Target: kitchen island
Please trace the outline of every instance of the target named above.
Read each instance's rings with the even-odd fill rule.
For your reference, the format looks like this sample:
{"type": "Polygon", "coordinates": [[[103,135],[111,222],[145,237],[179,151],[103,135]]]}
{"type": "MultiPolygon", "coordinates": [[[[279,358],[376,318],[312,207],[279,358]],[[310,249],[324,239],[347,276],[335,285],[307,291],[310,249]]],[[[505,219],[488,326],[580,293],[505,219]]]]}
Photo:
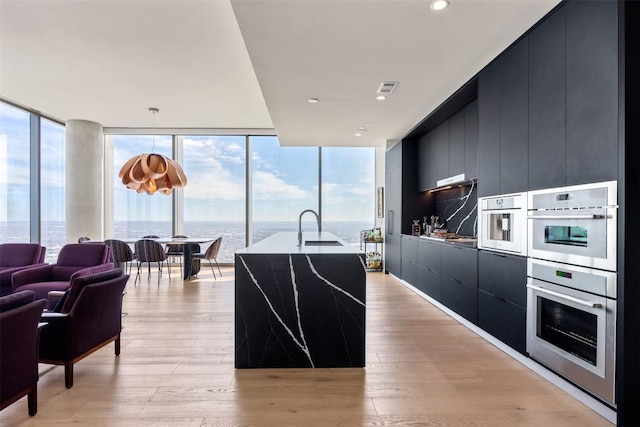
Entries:
{"type": "Polygon", "coordinates": [[[280,232],[235,253],[235,368],[364,367],[365,347],[366,272],[363,252],[328,232],[305,232],[300,246],[296,232],[280,232]]]}

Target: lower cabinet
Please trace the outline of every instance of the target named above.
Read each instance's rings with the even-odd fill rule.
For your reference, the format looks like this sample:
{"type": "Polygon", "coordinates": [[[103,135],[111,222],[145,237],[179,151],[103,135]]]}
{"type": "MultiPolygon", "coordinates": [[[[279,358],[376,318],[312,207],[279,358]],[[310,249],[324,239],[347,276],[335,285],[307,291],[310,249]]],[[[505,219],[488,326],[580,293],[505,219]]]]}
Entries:
{"type": "Polygon", "coordinates": [[[475,324],[477,323],[478,313],[477,288],[469,286],[455,279],[446,276],[442,276],[442,303],[449,308],[466,319],[475,324]]]}
{"type": "Polygon", "coordinates": [[[419,273],[418,262],[418,237],[415,237],[407,235],[402,235],[401,240],[401,255],[402,279],[406,282],[414,286],[418,286],[418,277],[419,273]]]}
{"type": "Polygon", "coordinates": [[[419,269],[418,265],[406,259],[402,259],[402,279],[406,282],[414,286],[418,286],[419,269]]]}
{"type": "Polygon", "coordinates": [[[424,293],[439,302],[442,302],[442,297],[441,274],[424,267],[420,266],[418,268],[419,272],[419,276],[418,283],[416,287],[424,293]]]}
{"type": "Polygon", "coordinates": [[[522,354],[526,354],[526,309],[482,290],[478,290],[478,326],[509,346],[522,354]]]}
{"type": "Polygon", "coordinates": [[[519,352],[526,355],[526,258],[487,251],[479,251],[478,280],[478,325],[487,332],[519,352]]]}

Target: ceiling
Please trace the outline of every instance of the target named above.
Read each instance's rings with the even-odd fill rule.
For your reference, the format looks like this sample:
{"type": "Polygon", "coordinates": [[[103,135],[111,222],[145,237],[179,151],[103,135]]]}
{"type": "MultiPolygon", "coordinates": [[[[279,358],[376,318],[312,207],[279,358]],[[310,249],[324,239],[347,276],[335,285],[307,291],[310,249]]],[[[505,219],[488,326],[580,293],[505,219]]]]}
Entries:
{"type": "Polygon", "coordinates": [[[149,106],[161,109],[155,121],[158,128],[192,128],[276,131],[282,145],[345,146],[379,146],[404,135],[557,4],[560,0],[450,0],[450,7],[437,13],[430,10],[429,0],[0,0],[0,97],[31,108],[59,120],[80,119],[96,121],[106,127],[150,127],[152,122],[149,106]],[[399,81],[398,87],[384,102],[374,99],[381,81],[399,81]],[[354,135],[360,126],[367,128],[360,138],[354,135]],[[312,97],[321,101],[313,105],[306,101],[312,97]]]}

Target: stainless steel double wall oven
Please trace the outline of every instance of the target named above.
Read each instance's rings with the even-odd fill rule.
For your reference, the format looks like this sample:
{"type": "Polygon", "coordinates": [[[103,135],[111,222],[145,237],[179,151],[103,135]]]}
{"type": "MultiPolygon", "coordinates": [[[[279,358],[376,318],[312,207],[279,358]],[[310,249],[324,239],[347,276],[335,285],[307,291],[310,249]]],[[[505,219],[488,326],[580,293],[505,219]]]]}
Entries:
{"type": "Polygon", "coordinates": [[[527,351],[532,357],[609,404],[615,407],[615,349],[617,281],[617,181],[533,191],[528,193],[528,210],[527,351]]]}

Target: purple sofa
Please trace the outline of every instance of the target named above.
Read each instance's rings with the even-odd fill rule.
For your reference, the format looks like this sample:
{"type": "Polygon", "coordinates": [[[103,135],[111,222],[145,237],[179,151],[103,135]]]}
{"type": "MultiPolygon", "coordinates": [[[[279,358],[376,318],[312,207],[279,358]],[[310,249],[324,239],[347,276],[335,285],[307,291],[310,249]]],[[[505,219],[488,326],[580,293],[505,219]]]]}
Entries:
{"type": "Polygon", "coordinates": [[[44,259],[46,248],[36,243],[4,243],[0,245],[0,297],[13,293],[12,276],[15,272],[35,266],[45,265],[44,259]]]}
{"type": "Polygon", "coordinates": [[[80,244],[74,243],[66,245],[60,250],[56,264],[45,265],[31,268],[17,272],[12,275],[13,288],[14,292],[25,290],[35,291],[35,299],[46,299],[49,291],[67,291],[73,278],[114,269],[114,264],[110,262],[111,254],[110,248],[104,244],[80,244]]]}
{"type": "Polygon", "coordinates": [[[37,410],[38,355],[39,333],[38,326],[46,301],[34,301],[34,293],[26,291],[5,296],[0,298],[0,358],[0,376],[1,380],[0,395],[0,411],[26,395],[29,415],[34,416],[37,410]]]}

